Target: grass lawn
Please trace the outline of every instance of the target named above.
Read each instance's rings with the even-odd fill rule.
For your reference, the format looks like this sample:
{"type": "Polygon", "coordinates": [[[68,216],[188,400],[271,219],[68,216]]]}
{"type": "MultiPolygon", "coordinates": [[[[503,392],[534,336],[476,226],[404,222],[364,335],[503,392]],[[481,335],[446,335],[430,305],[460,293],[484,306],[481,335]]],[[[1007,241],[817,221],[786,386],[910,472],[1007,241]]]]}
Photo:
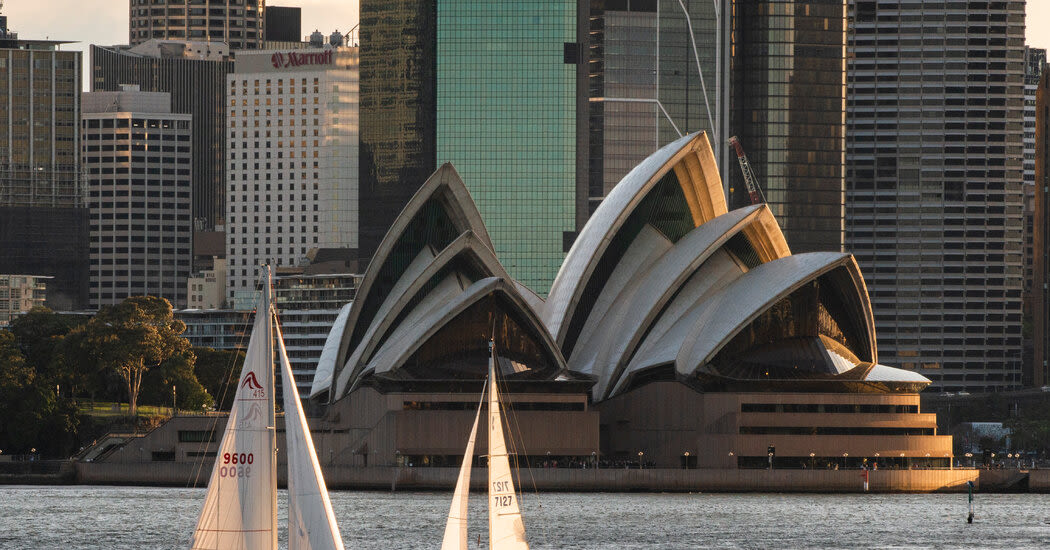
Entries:
{"type": "MultiPolygon", "coordinates": [[[[79,401],[78,406],[79,412],[86,415],[101,417],[123,417],[129,415],[129,404],[123,403],[96,401],[93,407],[90,401],[79,401]]],[[[143,405],[139,405],[137,409],[137,417],[171,416],[171,407],[163,407],[143,405]]]]}

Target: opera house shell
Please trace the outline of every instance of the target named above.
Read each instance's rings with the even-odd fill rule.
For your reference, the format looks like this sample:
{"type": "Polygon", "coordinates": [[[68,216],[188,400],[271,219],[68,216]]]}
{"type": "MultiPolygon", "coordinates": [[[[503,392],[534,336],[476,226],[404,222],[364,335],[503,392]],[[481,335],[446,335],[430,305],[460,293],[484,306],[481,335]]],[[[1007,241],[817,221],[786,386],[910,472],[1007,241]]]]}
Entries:
{"type": "Polygon", "coordinates": [[[522,415],[527,454],[632,461],[663,467],[828,467],[881,461],[885,467],[937,466],[950,459],[951,437],[936,435],[936,417],[919,412],[918,392],[930,382],[919,374],[879,364],[872,312],[862,275],[852,255],[840,252],[793,254],[769,208],[761,204],[729,211],[710,144],[705,134],[692,134],[667,145],[639,164],[610,192],[579,233],[545,299],[512,279],[500,264],[477,208],[451,164],[440,167],[419,190],[390,230],[367,269],[354,302],[339,316],[318,366],[310,398],[328,408],[328,422],[348,423],[345,453],[385,455],[379,463],[404,460],[439,465],[453,462],[458,432],[466,433],[486,368],[488,339],[496,337],[499,366],[522,415]]]}

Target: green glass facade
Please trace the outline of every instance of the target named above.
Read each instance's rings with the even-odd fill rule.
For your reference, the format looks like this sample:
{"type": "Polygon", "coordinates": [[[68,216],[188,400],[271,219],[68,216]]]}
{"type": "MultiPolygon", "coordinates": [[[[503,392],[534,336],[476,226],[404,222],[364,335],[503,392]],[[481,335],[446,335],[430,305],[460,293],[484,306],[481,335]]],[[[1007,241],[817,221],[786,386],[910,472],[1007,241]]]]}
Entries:
{"type": "Polygon", "coordinates": [[[576,64],[566,53],[577,40],[577,2],[562,0],[529,0],[499,3],[488,0],[444,0],[437,3],[437,163],[452,162],[475,199],[496,247],[496,253],[511,275],[543,296],[547,293],[573,236],[576,219],[576,64]]]}

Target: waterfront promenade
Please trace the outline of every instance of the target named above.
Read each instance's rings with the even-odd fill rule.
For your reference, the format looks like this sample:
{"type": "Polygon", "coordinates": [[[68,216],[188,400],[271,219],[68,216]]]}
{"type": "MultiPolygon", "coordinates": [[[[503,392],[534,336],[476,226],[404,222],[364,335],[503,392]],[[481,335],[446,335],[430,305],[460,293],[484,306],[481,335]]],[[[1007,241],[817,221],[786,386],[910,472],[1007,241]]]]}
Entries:
{"type": "MultiPolygon", "coordinates": [[[[725,469],[610,469],[544,469],[522,470],[520,482],[523,490],[587,492],[786,492],[863,493],[864,470],[779,470],[725,469]]],[[[986,492],[1031,492],[1050,493],[1050,470],[1025,470],[935,469],[931,470],[885,470],[869,471],[869,492],[966,492],[966,481],[972,481],[978,490],[986,492]]],[[[323,468],[329,489],[410,490],[452,490],[459,468],[368,467],[331,466],[323,468]]],[[[117,464],[104,463],[76,463],[74,482],[84,484],[187,486],[204,486],[211,464],[201,467],[186,463],[117,464]]],[[[484,489],[486,472],[485,468],[473,468],[472,488],[484,489]]]]}

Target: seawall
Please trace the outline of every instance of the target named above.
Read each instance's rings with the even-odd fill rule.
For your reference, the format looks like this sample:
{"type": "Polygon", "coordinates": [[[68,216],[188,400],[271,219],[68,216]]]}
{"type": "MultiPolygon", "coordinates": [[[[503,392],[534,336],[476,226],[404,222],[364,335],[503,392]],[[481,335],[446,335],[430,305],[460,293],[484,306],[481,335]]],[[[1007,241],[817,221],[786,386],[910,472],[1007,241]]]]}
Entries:
{"type": "MultiPolygon", "coordinates": [[[[782,492],[863,493],[863,470],[819,470],[651,469],[537,469],[521,472],[520,485],[526,489],[534,487],[539,491],[665,492],[782,492]]],[[[326,483],[330,489],[417,490],[452,490],[459,468],[372,467],[368,468],[330,466],[324,468],[326,483]]],[[[168,462],[139,464],[97,463],[76,463],[76,482],[82,484],[112,484],[182,486],[204,486],[210,473],[211,464],[201,467],[191,463],[168,462]]],[[[989,478],[984,470],[958,469],[954,470],[882,470],[869,472],[869,491],[882,493],[903,492],[966,492],[966,481],[972,481],[977,488],[986,492],[999,490],[1000,477],[989,478]]],[[[1031,483],[1030,489],[1050,493],[1050,470],[1037,471],[1039,481],[1031,483]]],[[[473,468],[472,488],[485,488],[486,468],[473,468]]],[[[284,483],[284,474],[279,467],[279,482],[284,483]]]]}

